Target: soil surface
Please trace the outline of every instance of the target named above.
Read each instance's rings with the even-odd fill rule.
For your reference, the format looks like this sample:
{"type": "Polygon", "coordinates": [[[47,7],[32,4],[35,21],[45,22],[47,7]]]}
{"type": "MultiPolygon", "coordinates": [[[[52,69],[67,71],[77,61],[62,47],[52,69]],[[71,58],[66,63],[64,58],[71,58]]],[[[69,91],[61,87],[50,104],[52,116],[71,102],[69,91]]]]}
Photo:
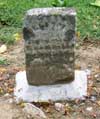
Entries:
{"type": "MultiPolygon", "coordinates": [[[[48,118],[49,119],[100,119],[100,42],[95,41],[91,42],[90,41],[86,41],[82,43],[78,43],[78,47],[75,50],[75,60],[76,68],[81,69],[79,68],[85,69],[89,68],[92,72],[91,76],[88,77],[88,96],[83,100],[76,100],[68,102],[69,101],[61,102],[59,103],[66,105],[68,105],[68,108],[62,113],[61,111],[57,111],[54,106],[54,102],[51,102],[47,104],[45,103],[35,103],[36,106],[43,110],[48,118]]],[[[0,119],[28,119],[28,116],[23,113],[22,108],[22,107],[11,101],[9,100],[12,99],[13,99],[13,91],[15,83],[14,81],[16,72],[23,70],[25,70],[25,63],[24,46],[24,42],[22,41],[18,41],[20,42],[17,42],[13,45],[8,47],[8,49],[5,53],[1,54],[0,53],[0,57],[6,58],[8,62],[8,64],[4,65],[0,65],[0,98],[0,119]],[[12,97],[7,96],[8,94],[12,97]]]]}

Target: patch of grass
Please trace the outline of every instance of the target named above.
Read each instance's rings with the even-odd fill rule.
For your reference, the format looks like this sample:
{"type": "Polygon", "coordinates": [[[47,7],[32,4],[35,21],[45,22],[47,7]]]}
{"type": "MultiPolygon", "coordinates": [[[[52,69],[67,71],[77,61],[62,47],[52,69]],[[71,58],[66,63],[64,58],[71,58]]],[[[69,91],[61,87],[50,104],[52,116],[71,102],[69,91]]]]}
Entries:
{"type": "Polygon", "coordinates": [[[39,1],[35,0],[0,0],[0,41],[6,43],[13,43],[15,39],[13,38],[13,34],[16,33],[21,32],[21,31],[23,24],[23,19],[25,14],[27,10],[35,7],[42,7],[49,6],[51,5],[52,7],[51,0],[49,3],[49,0],[43,0],[45,1],[37,0],[39,1]]]}
{"type": "Polygon", "coordinates": [[[50,3],[49,0],[42,0],[44,1],[40,0],[0,0],[0,20],[1,24],[11,26],[9,25],[16,27],[20,27],[22,24],[24,15],[25,15],[26,10],[36,7],[43,7],[50,6],[51,1],[50,3]]]}
{"type": "Polygon", "coordinates": [[[7,65],[8,63],[7,59],[5,59],[1,57],[0,58],[0,65],[7,65]]]}
{"type": "Polygon", "coordinates": [[[21,32],[21,28],[15,27],[10,26],[10,27],[5,26],[1,28],[0,31],[0,41],[2,41],[4,43],[10,44],[14,43],[15,40],[14,35],[16,33],[20,33],[21,32]]]}
{"type": "MultiPolygon", "coordinates": [[[[23,24],[23,20],[25,13],[28,9],[40,7],[52,7],[53,5],[52,3],[56,0],[0,0],[0,41],[1,41],[9,43],[14,41],[13,37],[12,37],[14,33],[19,32],[21,31],[18,29],[21,29],[23,24]]],[[[66,8],[67,7],[74,7],[76,9],[77,13],[77,31],[80,32],[81,38],[88,36],[93,39],[100,39],[100,8],[96,7],[90,5],[90,3],[96,1],[94,0],[67,0],[66,8]]]]}
{"type": "Polygon", "coordinates": [[[53,0],[52,5],[55,7],[66,7],[68,3],[68,0],[53,0]]]}
{"type": "Polygon", "coordinates": [[[100,21],[99,23],[100,19],[100,15],[99,11],[100,13],[100,8],[96,7],[90,5],[91,2],[95,0],[80,0],[80,2],[79,2],[76,0],[77,2],[74,3],[74,1],[72,5],[72,3],[69,4],[73,7],[75,6],[77,13],[77,31],[79,31],[81,35],[81,37],[89,36],[90,38],[95,39],[100,39],[100,21]]]}

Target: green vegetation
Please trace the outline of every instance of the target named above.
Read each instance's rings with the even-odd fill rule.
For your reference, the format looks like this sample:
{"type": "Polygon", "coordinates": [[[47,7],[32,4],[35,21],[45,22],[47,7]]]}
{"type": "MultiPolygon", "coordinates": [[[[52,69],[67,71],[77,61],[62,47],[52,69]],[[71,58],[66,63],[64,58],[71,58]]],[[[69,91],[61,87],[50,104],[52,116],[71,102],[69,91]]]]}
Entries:
{"type": "Polygon", "coordinates": [[[9,62],[5,59],[1,57],[0,58],[0,65],[7,65],[8,63],[9,62]]]}
{"type": "Polygon", "coordinates": [[[55,7],[66,7],[68,2],[68,0],[53,0],[52,5],[55,7]]]}
{"type": "MultiPolygon", "coordinates": [[[[47,7],[58,6],[62,6],[59,4],[55,5],[55,0],[0,0],[0,41],[2,41],[8,43],[12,43],[14,41],[13,34],[16,33],[21,32],[22,27],[23,23],[23,19],[26,11],[29,9],[37,7],[47,7]]],[[[90,5],[90,3],[96,1],[94,0],[66,0],[68,4],[64,3],[66,6],[67,7],[74,7],[76,9],[77,13],[77,30],[80,34],[81,38],[88,36],[92,38],[93,39],[100,39],[100,8],[96,7],[90,5]]]]}

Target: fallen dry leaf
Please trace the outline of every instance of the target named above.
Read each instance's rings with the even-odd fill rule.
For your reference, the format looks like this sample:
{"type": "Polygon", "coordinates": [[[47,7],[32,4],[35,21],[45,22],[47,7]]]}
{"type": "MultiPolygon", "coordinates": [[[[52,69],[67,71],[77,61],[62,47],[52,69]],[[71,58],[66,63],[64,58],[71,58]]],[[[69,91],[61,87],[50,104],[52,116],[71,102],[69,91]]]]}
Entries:
{"type": "Polygon", "coordinates": [[[75,64],[75,68],[76,70],[80,70],[81,69],[81,65],[79,64],[75,64]]]}
{"type": "Polygon", "coordinates": [[[14,89],[12,88],[8,88],[8,93],[12,93],[14,89]]]}
{"type": "Polygon", "coordinates": [[[100,107],[100,100],[96,102],[100,107]]]}
{"type": "Polygon", "coordinates": [[[0,74],[1,72],[4,73],[8,70],[2,67],[0,67],[0,74]]]}
{"type": "Polygon", "coordinates": [[[0,52],[1,54],[7,51],[7,46],[5,45],[1,45],[0,50],[0,52]]]}
{"type": "Polygon", "coordinates": [[[3,90],[0,86],[0,94],[4,93],[3,92],[3,90]]]}
{"type": "Polygon", "coordinates": [[[18,105],[22,108],[26,107],[25,106],[25,104],[26,103],[22,102],[18,105]]]}
{"type": "Polygon", "coordinates": [[[17,33],[16,32],[13,36],[16,41],[18,41],[22,39],[22,38],[21,34],[17,33]]]}
{"type": "Polygon", "coordinates": [[[79,31],[77,32],[76,33],[77,38],[80,38],[80,32],[79,31]]]}

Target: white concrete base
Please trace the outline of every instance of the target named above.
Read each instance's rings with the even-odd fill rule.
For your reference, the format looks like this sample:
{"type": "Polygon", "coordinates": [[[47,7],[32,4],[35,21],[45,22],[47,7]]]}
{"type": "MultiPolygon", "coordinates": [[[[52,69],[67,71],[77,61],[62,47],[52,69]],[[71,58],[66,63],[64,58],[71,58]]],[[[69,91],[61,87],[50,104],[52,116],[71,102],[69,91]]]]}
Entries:
{"type": "Polygon", "coordinates": [[[14,90],[14,95],[15,95],[17,99],[22,99],[27,102],[48,102],[49,100],[53,101],[66,100],[72,100],[78,98],[82,98],[82,97],[87,95],[87,75],[85,71],[80,71],[76,70],[75,73],[75,80],[73,82],[66,84],[61,84],[45,86],[32,86],[28,84],[26,77],[26,73],[25,71],[19,72],[16,74],[16,86],[14,90]]]}

